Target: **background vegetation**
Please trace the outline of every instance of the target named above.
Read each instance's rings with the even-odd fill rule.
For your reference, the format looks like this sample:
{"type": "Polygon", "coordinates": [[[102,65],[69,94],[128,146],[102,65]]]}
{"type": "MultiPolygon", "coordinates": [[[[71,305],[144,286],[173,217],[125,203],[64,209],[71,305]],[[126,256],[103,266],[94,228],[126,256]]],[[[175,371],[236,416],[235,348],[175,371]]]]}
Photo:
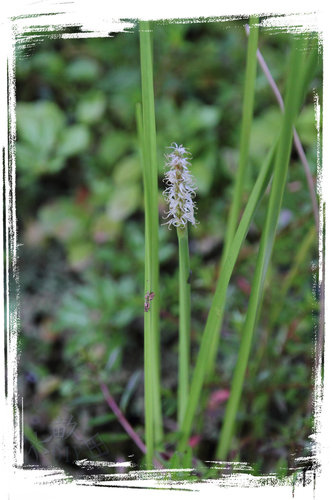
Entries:
{"type": "MultiPolygon", "coordinates": [[[[17,207],[19,235],[21,323],[19,381],[24,400],[26,463],[68,465],[80,458],[143,461],[142,453],[124,431],[105,401],[96,376],[97,372],[138,434],[144,437],[143,362],[144,270],[144,224],[142,176],[140,168],[135,113],[136,104],[141,98],[138,31],[100,39],[44,39],[38,44],[17,47],[17,207]]],[[[161,223],[166,207],[161,194],[165,149],[174,141],[187,147],[193,155],[192,172],[198,184],[197,215],[200,224],[189,231],[192,277],[192,361],[195,358],[216,283],[238,157],[247,39],[242,21],[225,22],[161,24],[154,25],[154,75],[160,195],[159,206],[161,223]]],[[[312,455],[310,436],[313,432],[312,396],[314,357],[314,333],[318,327],[317,277],[318,255],[311,201],[303,168],[294,151],[272,260],[269,270],[260,320],[256,330],[230,459],[250,462],[257,472],[272,472],[295,465],[294,457],[312,455]]],[[[194,456],[203,461],[213,458],[239,347],[241,328],[245,318],[257,252],[267,206],[265,197],[259,208],[242,249],[228,291],[228,303],[221,332],[217,371],[203,390],[204,404],[198,414],[192,443],[194,456]]],[[[165,458],[172,454],[177,438],[176,425],[178,325],[178,254],[176,233],[164,225],[159,226],[161,275],[162,402],[166,437],[165,458]]],[[[264,75],[258,67],[253,127],[244,203],[265,156],[278,132],[280,111],[264,75]]],[[[259,36],[260,48],[282,93],[291,35],[261,29],[259,36]]],[[[316,176],[317,148],[312,87],[321,95],[321,61],[296,125],[312,171],[316,176]]]]}

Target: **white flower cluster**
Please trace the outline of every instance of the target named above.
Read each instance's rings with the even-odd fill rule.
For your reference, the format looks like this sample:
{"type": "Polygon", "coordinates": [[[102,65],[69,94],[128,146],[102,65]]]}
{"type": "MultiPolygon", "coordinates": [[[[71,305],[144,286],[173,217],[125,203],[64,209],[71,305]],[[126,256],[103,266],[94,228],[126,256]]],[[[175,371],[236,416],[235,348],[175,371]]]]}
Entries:
{"type": "Polygon", "coordinates": [[[169,226],[173,225],[177,227],[185,227],[188,221],[195,225],[194,211],[195,205],[193,201],[195,194],[195,189],[192,176],[188,168],[190,164],[189,160],[190,154],[182,145],[178,146],[175,142],[170,146],[172,152],[166,155],[166,166],[168,170],[165,175],[165,180],[167,187],[163,193],[168,204],[169,208],[166,218],[171,218],[166,222],[169,226]]]}

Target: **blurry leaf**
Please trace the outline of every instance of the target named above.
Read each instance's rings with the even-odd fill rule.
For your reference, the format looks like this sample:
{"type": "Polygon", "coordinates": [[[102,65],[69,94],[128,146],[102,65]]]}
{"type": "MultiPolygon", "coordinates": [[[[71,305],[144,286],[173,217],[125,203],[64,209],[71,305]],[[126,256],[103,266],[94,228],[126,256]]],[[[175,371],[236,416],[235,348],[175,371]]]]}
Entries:
{"type": "Polygon", "coordinates": [[[115,117],[119,121],[126,126],[133,125],[134,119],[134,111],[136,103],[141,100],[141,95],[139,91],[139,87],[134,87],[131,92],[127,92],[123,89],[121,92],[116,95],[112,95],[110,101],[110,111],[113,117],[115,117]]]}
{"type": "Polygon", "coordinates": [[[78,271],[85,269],[89,263],[93,255],[94,247],[92,243],[86,242],[75,242],[69,246],[68,256],[69,262],[72,268],[78,271]]]}
{"type": "Polygon", "coordinates": [[[104,243],[113,239],[118,235],[120,230],[122,226],[120,222],[112,220],[107,214],[102,214],[95,218],[94,224],[92,229],[93,235],[94,240],[98,243],[104,243]]]}
{"type": "Polygon", "coordinates": [[[211,128],[216,126],[219,118],[219,109],[213,106],[204,106],[195,101],[188,101],[181,110],[180,117],[181,121],[181,125],[184,130],[188,129],[189,132],[194,133],[204,129],[211,128]]]}
{"type": "MultiPolygon", "coordinates": [[[[33,60],[33,67],[34,71],[38,71],[42,73],[43,77],[45,77],[51,80],[51,78],[58,78],[62,75],[65,68],[66,67],[65,62],[61,54],[57,52],[48,50],[35,54],[33,60]]],[[[54,85],[58,85],[58,81],[53,81],[54,85]]]]}
{"type": "Polygon", "coordinates": [[[87,306],[89,308],[96,308],[98,305],[98,296],[97,296],[95,288],[92,286],[87,285],[85,286],[81,286],[76,290],[76,294],[75,295],[79,302],[81,302],[87,306]]]}
{"type": "Polygon", "coordinates": [[[114,315],[112,320],[114,325],[120,328],[124,328],[125,327],[134,319],[137,314],[137,312],[133,307],[131,304],[127,307],[123,307],[117,311],[114,315]]]}
{"type": "Polygon", "coordinates": [[[177,452],[175,452],[172,456],[170,460],[169,461],[169,468],[172,469],[176,469],[181,468],[181,457],[179,453],[177,452]]]}
{"type": "Polygon", "coordinates": [[[105,368],[107,369],[105,370],[111,371],[111,370],[114,366],[120,353],[120,347],[118,346],[113,349],[112,350],[110,354],[105,368]]]}
{"type": "Polygon", "coordinates": [[[74,381],[69,379],[70,380],[63,380],[60,387],[60,394],[65,397],[71,396],[74,394],[77,387],[76,383],[74,381]]]}
{"type": "Polygon", "coordinates": [[[169,39],[171,45],[175,47],[180,47],[184,40],[184,36],[187,29],[187,25],[185,24],[174,24],[170,23],[170,25],[168,25],[167,35],[169,39]]]}
{"type": "Polygon", "coordinates": [[[287,402],[292,404],[293,403],[296,401],[297,401],[298,391],[296,388],[290,388],[292,389],[288,389],[285,396],[287,402]]]}
{"type": "Polygon", "coordinates": [[[251,131],[250,150],[250,157],[254,159],[257,163],[261,161],[266,153],[273,143],[280,130],[282,117],[281,111],[276,107],[272,107],[261,113],[253,122],[251,131]]]}
{"type": "Polygon", "coordinates": [[[264,408],[264,411],[269,400],[269,396],[266,392],[262,392],[257,394],[256,393],[253,403],[253,412],[258,413],[260,413],[264,408]]]}
{"type": "Polygon", "coordinates": [[[99,415],[90,419],[88,423],[90,425],[88,426],[94,427],[101,426],[107,424],[116,420],[116,416],[110,411],[110,413],[101,415],[99,415]]]}
{"type": "Polygon", "coordinates": [[[17,127],[19,139],[24,141],[34,148],[47,152],[55,146],[58,137],[63,128],[65,122],[65,118],[63,113],[55,103],[46,101],[39,101],[35,103],[18,103],[16,108],[17,112],[17,127]]]}
{"type": "Polygon", "coordinates": [[[129,401],[139,383],[142,378],[142,370],[137,370],[132,374],[122,395],[119,406],[122,411],[125,412],[129,401]]]}
{"type": "Polygon", "coordinates": [[[121,97],[122,93],[127,91],[135,87],[140,84],[140,77],[137,69],[132,66],[119,66],[116,72],[113,68],[109,73],[107,82],[115,92],[117,89],[117,97],[121,97]]]}
{"type": "Polygon", "coordinates": [[[136,184],[137,185],[130,185],[120,186],[112,190],[112,195],[109,202],[107,206],[107,212],[110,218],[114,221],[118,221],[123,220],[133,213],[138,207],[141,201],[141,191],[140,186],[136,184]]]}
{"type": "Polygon", "coordinates": [[[110,131],[105,134],[102,139],[100,145],[98,153],[98,159],[103,163],[109,167],[113,165],[124,153],[128,151],[131,145],[131,141],[129,135],[122,132],[116,131],[110,131]]]}
{"type": "Polygon", "coordinates": [[[18,169],[25,173],[21,181],[24,186],[30,182],[32,177],[46,173],[48,174],[57,172],[63,168],[65,164],[65,157],[58,150],[60,137],[63,132],[65,121],[64,115],[57,105],[51,102],[45,101],[39,101],[36,103],[18,103],[17,108],[17,118],[18,140],[16,147],[17,161],[18,169]]]}
{"type": "Polygon", "coordinates": [[[104,397],[102,392],[98,392],[95,394],[89,394],[81,396],[78,397],[71,401],[72,406],[73,405],[86,405],[104,402],[104,397]]]}
{"type": "Polygon", "coordinates": [[[59,311],[56,324],[56,328],[60,330],[65,329],[79,329],[81,330],[87,327],[87,310],[84,304],[73,300],[74,299],[67,294],[65,295],[63,304],[59,311]]]}
{"type": "Polygon", "coordinates": [[[62,169],[65,165],[65,161],[63,160],[65,159],[60,156],[54,156],[54,157],[50,159],[43,164],[41,169],[41,173],[46,173],[50,174],[51,173],[55,173],[62,169]]]}
{"type": "Polygon", "coordinates": [[[102,301],[103,305],[105,305],[111,302],[113,304],[115,299],[118,294],[118,287],[116,283],[109,277],[105,279],[101,278],[97,279],[95,285],[95,290],[98,292],[100,300],[102,301]]]}
{"type": "Polygon", "coordinates": [[[30,442],[36,450],[40,453],[44,453],[47,451],[46,450],[43,444],[40,440],[37,435],[30,426],[29,424],[25,423],[24,426],[24,435],[30,442]]]}
{"type": "Polygon", "coordinates": [[[16,160],[18,169],[20,172],[26,172],[30,175],[30,179],[33,174],[38,174],[43,172],[43,167],[45,159],[45,154],[36,153],[30,145],[26,143],[22,142],[17,142],[16,147],[16,160]]]}
{"type": "Polygon", "coordinates": [[[57,153],[63,156],[70,156],[75,155],[82,152],[86,150],[89,145],[90,139],[90,134],[88,128],[83,125],[76,124],[68,127],[64,130],[60,140],[59,147],[57,153]]]}
{"type": "Polygon", "coordinates": [[[138,157],[137,155],[133,155],[123,159],[123,160],[117,163],[113,171],[112,180],[118,185],[131,183],[132,185],[135,181],[139,181],[141,177],[141,171],[138,157]]]}
{"type": "Polygon", "coordinates": [[[94,123],[100,120],[106,108],[106,100],[105,96],[101,91],[93,90],[83,96],[79,102],[76,113],[79,121],[89,124],[94,123]]]}
{"type": "Polygon", "coordinates": [[[99,65],[95,60],[86,58],[78,58],[78,59],[68,64],[66,71],[66,75],[69,80],[75,82],[82,83],[89,83],[94,81],[98,78],[99,74],[99,65]]]}
{"type": "Polygon", "coordinates": [[[125,276],[120,280],[118,281],[117,286],[117,294],[127,299],[135,290],[135,284],[133,280],[130,276],[125,276]]]}
{"type": "Polygon", "coordinates": [[[109,443],[112,442],[121,442],[129,440],[129,438],[127,434],[123,433],[99,433],[98,436],[101,441],[109,443]]]}
{"type": "Polygon", "coordinates": [[[195,185],[196,183],[198,189],[198,193],[203,195],[207,195],[210,189],[212,183],[213,177],[213,167],[212,158],[206,155],[206,158],[195,160],[193,160],[191,168],[191,172],[195,180],[195,185]]]}
{"type": "Polygon", "coordinates": [[[316,142],[316,129],[315,112],[313,104],[305,107],[300,114],[296,122],[296,129],[300,137],[302,144],[306,146],[313,146],[316,142]]]}
{"type": "Polygon", "coordinates": [[[25,187],[33,181],[35,177],[45,174],[54,174],[61,170],[65,165],[65,158],[61,156],[52,155],[52,153],[41,150],[34,150],[31,145],[19,142],[16,145],[16,154],[18,170],[22,174],[19,179],[20,184],[25,187]]]}
{"type": "Polygon", "coordinates": [[[220,115],[219,108],[215,106],[200,106],[199,116],[201,123],[202,128],[210,127],[214,127],[217,125],[219,118],[220,115]]]}
{"type": "Polygon", "coordinates": [[[42,228],[46,235],[51,235],[56,237],[63,241],[68,241],[76,238],[79,236],[84,234],[86,221],[83,211],[78,209],[72,204],[66,200],[57,199],[59,200],[57,202],[53,202],[43,206],[39,211],[38,215],[42,228]]]}

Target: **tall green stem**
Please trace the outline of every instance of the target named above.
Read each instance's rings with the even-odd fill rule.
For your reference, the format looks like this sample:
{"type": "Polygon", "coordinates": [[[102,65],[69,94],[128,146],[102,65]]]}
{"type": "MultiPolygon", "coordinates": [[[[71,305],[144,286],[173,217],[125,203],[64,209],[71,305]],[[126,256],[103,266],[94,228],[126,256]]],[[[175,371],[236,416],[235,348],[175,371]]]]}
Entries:
{"type": "Polygon", "coordinates": [[[158,214],[158,174],[156,154],[156,135],[154,101],[152,57],[152,44],[150,26],[148,21],[141,21],[140,26],[140,53],[142,92],[142,118],[143,170],[145,197],[145,294],[154,294],[144,315],[145,408],[145,426],[147,453],[147,465],[151,466],[154,451],[157,442],[161,441],[163,435],[160,388],[160,371],[159,348],[160,341],[159,326],[160,297],[159,288],[158,232],[159,225],[158,214]]]}
{"type": "Polygon", "coordinates": [[[178,451],[182,452],[185,450],[192,427],[196,411],[207,371],[207,360],[211,355],[210,351],[215,343],[218,335],[224,312],[228,284],[242,244],[246,236],[249,226],[266,188],[270,178],[272,169],[272,162],[276,148],[274,144],[271,149],[262,167],[245,209],[235,236],[230,247],[223,270],[220,274],[205,328],[201,341],[198,355],[190,387],[189,396],[184,419],[181,428],[182,434],[178,446],[178,451]]]}
{"type": "Polygon", "coordinates": [[[255,87],[257,63],[256,53],[258,45],[258,38],[259,30],[258,26],[259,20],[257,17],[250,17],[250,29],[249,40],[247,50],[247,54],[244,91],[241,128],[240,142],[239,161],[233,193],[230,212],[228,220],[224,246],[224,256],[226,255],[230,247],[237,225],[241,204],[246,168],[248,163],[250,136],[253,114],[255,87]]]}
{"type": "Polygon", "coordinates": [[[266,187],[270,176],[271,165],[274,152],[274,148],[272,148],[266,160],[250,197],[236,235],[234,238],[239,214],[244,181],[245,169],[247,163],[249,146],[249,134],[252,120],[255,82],[256,74],[256,54],[258,38],[258,18],[251,18],[251,25],[250,38],[248,46],[241,132],[239,167],[237,173],[235,188],[236,195],[233,200],[222,259],[222,263],[217,285],[203,335],[190,389],[189,397],[182,428],[182,436],[178,446],[179,452],[184,450],[191,431],[196,409],[199,402],[201,392],[204,381],[208,374],[212,373],[218,348],[219,333],[223,318],[227,287],[242,243],[246,235],[250,222],[262,196],[264,187],[266,187]]]}
{"type": "Polygon", "coordinates": [[[178,381],[178,422],[180,428],[181,426],[185,412],[188,398],[189,382],[190,345],[190,317],[191,313],[190,308],[190,269],[187,226],[184,228],[177,228],[177,232],[179,248],[179,348],[178,381]]]}
{"type": "Polygon", "coordinates": [[[285,110],[283,117],[282,126],[274,168],[273,181],[265,224],[261,240],[248,308],[245,322],[241,338],[240,348],[231,387],[231,392],[228,402],[216,454],[217,459],[222,460],[226,459],[229,451],[239,404],[255,326],[262,301],[264,282],[273,247],[278,219],[281,207],[287,174],[292,142],[293,128],[297,113],[302,87],[299,77],[302,66],[304,56],[298,48],[297,42],[295,42],[292,52],[287,81],[287,90],[285,110]]]}
{"type": "MultiPolygon", "coordinates": [[[[228,219],[223,251],[221,261],[221,267],[223,271],[225,260],[235,234],[241,206],[246,168],[248,163],[250,136],[253,116],[257,60],[256,54],[258,43],[258,36],[259,30],[258,26],[259,20],[257,17],[250,17],[250,31],[247,52],[244,93],[242,115],[240,143],[239,162],[232,198],[230,211],[228,219]]],[[[207,361],[208,370],[208,374],[212,374],[218,349],[218,343],[219,337],[217,335],[216,339],[212,347],[210,356],[207,361]]]]}

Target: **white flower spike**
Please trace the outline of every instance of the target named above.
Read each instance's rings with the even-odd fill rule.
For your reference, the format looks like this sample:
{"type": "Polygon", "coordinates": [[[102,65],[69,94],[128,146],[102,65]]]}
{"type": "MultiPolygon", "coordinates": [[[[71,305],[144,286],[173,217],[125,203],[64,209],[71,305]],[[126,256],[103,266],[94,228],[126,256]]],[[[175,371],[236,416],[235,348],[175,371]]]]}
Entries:
{"type": "Polygon", "coordinates": [[[188,221],[195,225],[196,223],[194,216],[195,203],[193,201],[196,188],[194,184],[192,176],[188,169],[190,154],[182,145],[178,146],[175,142],[170,147],[173,151],[166,155],[166,166],[168,170],[165,175],[165,183],[168,186],[163,193],[169,207],[166,218],[171,218],[164,224],[172,225],[176,227],[185,227],[188,221]]]}

